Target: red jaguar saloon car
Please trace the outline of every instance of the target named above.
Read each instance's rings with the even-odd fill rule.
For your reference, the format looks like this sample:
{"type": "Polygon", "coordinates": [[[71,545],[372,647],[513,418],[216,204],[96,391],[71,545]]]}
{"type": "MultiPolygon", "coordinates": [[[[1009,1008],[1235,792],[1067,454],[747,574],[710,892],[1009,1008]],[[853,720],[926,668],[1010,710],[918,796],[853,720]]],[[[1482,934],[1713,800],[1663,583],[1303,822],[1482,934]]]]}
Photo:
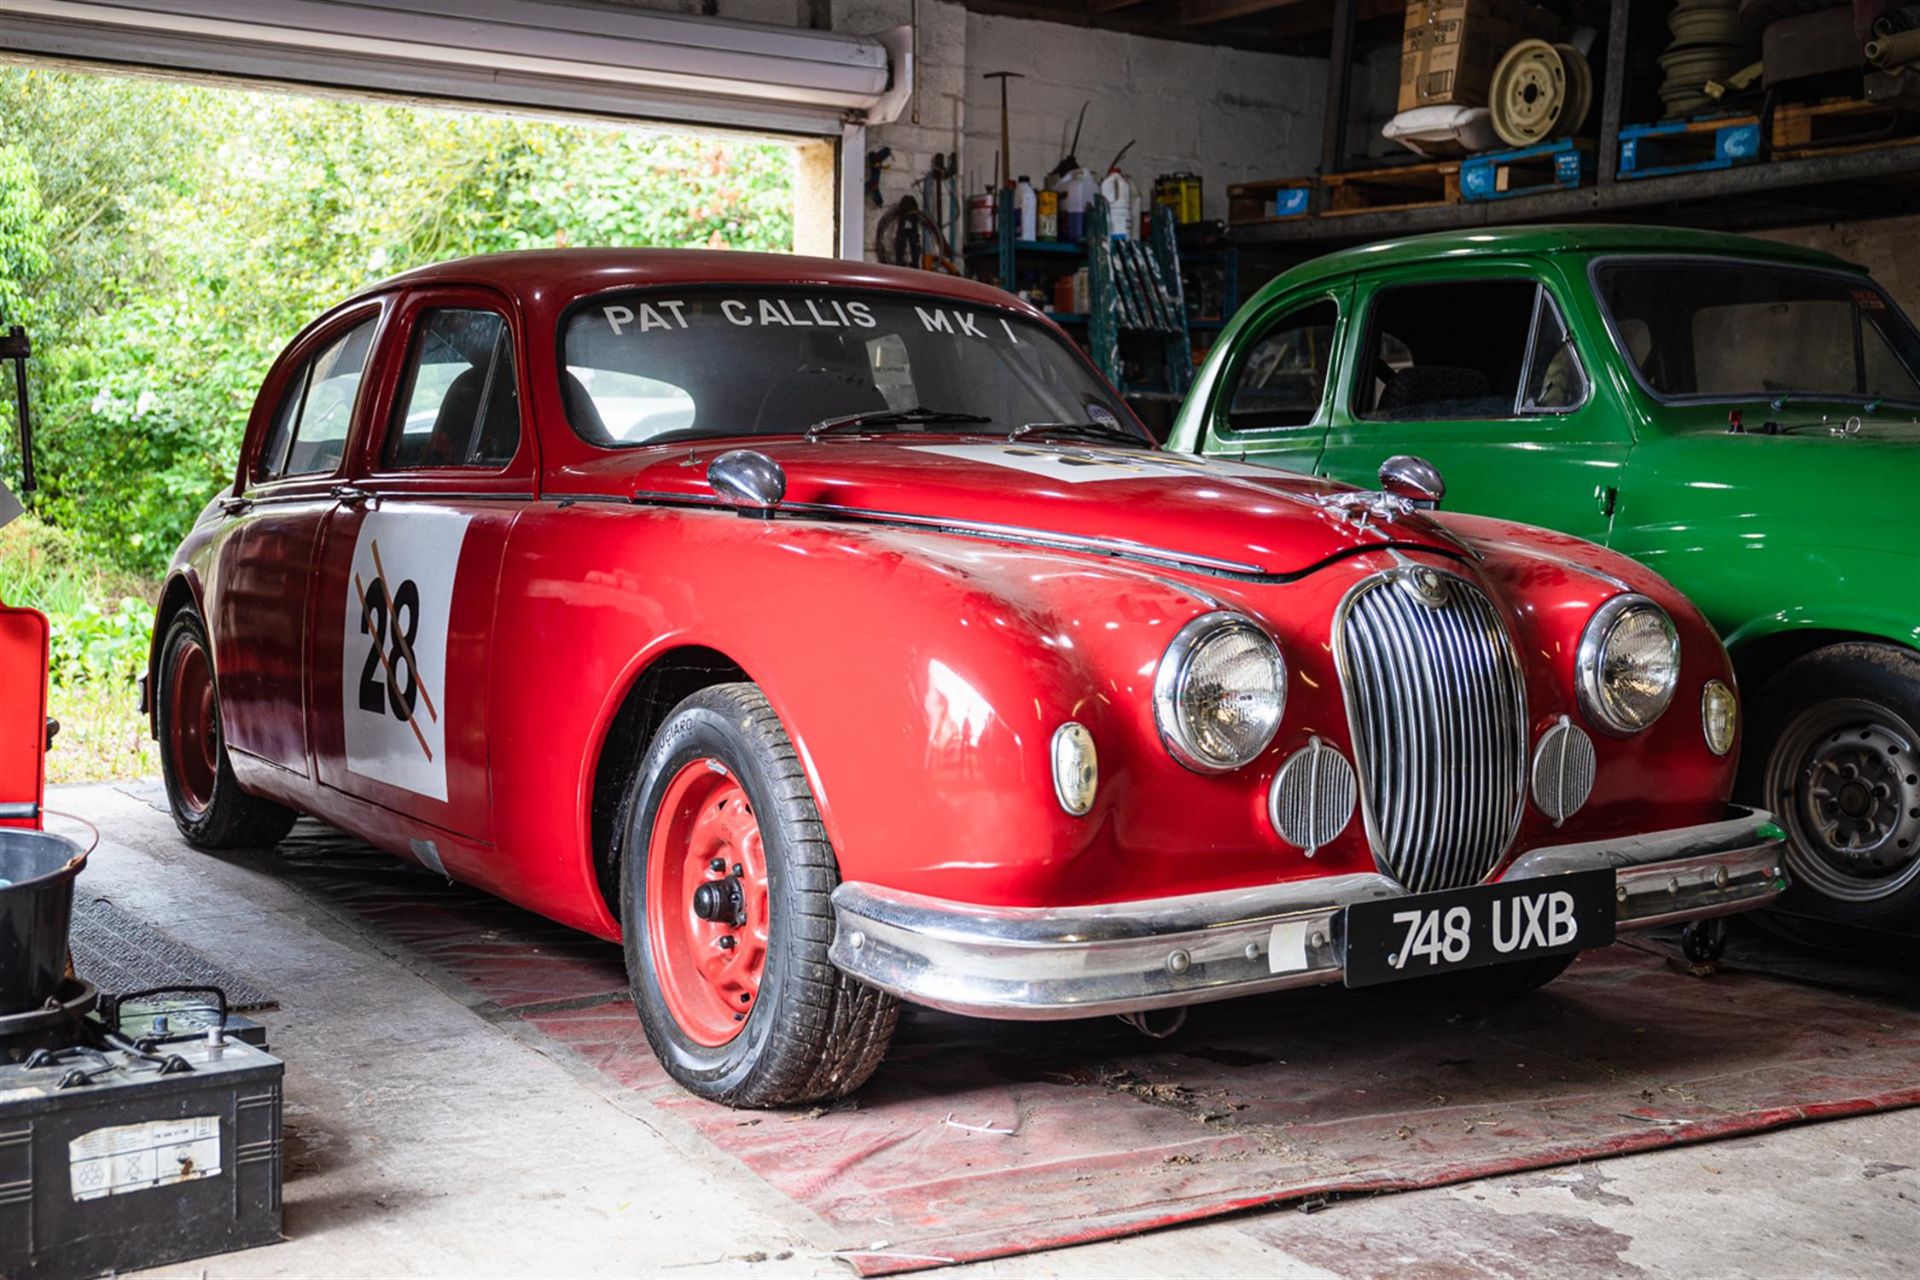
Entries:
{"type": "Polygon", "coordinates": [[[903,1001],[1015,1020],[1133,1015],[1277,988],[1446,976],[1519,991],[1620,930],[1759,907],[1783,890],[1779,832],[1765,814],[1729,807],[1738,726],[1733,676],[1715,633],[1680,595],[1635,562],[1563,535],[1439,511],[1442,479],[1417,458],[1391,459],[1376,492],[1160,451],[1075,346],[1035,310],[985,285],[854,263],[706,252],[559,251],[483,257],[410,272],[337,306],[295,338],[264,381],[230,488],[208,505],[176,556],[158,613],[149,698],[174,817],[196,846],[270,846],[302,812],[573,927],[623,942],[638,1014],[665,1068],[697,1095],[758,1107],[845,1095],[875,1071],[903,1001]]]}

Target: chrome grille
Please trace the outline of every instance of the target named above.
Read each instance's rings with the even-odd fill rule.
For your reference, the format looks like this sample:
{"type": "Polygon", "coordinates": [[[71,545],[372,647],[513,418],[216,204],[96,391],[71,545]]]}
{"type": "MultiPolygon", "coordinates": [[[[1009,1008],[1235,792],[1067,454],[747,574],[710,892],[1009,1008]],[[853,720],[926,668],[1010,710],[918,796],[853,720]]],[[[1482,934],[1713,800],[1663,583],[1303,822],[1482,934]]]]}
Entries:
{"type": "Polygon", "coordinates": [[[1421,567],[1384,572],[1363,582],[1350,594],[1336,623],[1336,642],[1361,785],[1363,812],[1377,862],[1412,892],[1424,892],[1475,884],[1490,874],[1516,833],[1525,793],[1528,763],[1524,683],[1513,648],[1490,600],[1469,582],[1421,567]]]}

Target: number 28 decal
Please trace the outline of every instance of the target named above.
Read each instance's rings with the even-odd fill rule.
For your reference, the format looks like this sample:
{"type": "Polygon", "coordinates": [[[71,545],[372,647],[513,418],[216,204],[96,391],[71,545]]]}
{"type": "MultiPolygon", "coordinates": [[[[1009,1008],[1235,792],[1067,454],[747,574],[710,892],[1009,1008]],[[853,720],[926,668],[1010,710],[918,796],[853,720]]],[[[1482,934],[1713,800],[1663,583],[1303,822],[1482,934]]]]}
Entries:
{"type": "Polygon", "coordinates": [[[421,597],[417,581],[409,577],[390,589],[377,539],[368,539],[377,576],[366,586],[357,573],[353,581],[360,609],[360,634],[371,637],[357,687],[360,710],[377,715],[391,714],[394,719],[411,726],[423,756],[432,761],[434,753],[413,717],[422,703],[429,718],[437,722],[439,716],[431,694],[423,685],[413,648],[421,623],[421,597]]]}
{"type": "Polygon", "coordinates": [[[347,769],[355,774],[439,800],[447,800],[446,759],[447,704],[458,692],[448,687],[448,632],[455,582],[469,517],[443,508],[397,508],[365,512],[356,535],[347,583],[342,643],[341,698],[347,769]]]}

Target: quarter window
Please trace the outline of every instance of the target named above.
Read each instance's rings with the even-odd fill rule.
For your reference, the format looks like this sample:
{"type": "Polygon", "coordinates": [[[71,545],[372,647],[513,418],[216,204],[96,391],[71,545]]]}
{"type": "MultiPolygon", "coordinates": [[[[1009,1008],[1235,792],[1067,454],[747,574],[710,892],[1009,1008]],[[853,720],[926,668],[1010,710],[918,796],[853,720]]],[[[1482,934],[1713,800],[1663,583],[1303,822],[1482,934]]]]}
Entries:
{"type": "Polygon", "coordinates": [[[495,470],[510,463],[519,446],[521,424],[510,328],[499,313],[476,309],[439,309],[425,312],[417,323],[409,362],[396,403],[398,407],[383,453],[383,465],[389,469],[484,467],[495,470]]]}
{"type": "Polygon", "coordinates": [[[1396,421],[1484,420],[1510,418],[1526,412],[1564,412],[1584,401],[1588,383],[1561,316],[1544,289],[1531,280],[1503,279],[1410,285],[1383,290],[1376,296],[1361,375],[1356,381],[1354,413],[1364,419],[1396,421]]]}
{"type": "Polygon", "coordinates": [[[1227,414],[1228,428],[1240,430],[1309,425],[1319,416],[1333,354],[1334,335],[1339,313],[1332,299],[1322,299],[1281,316],[1252,345],[1233,376],[1227,414]]]}
{"type": "Polygon", "coordinates": [[[284,477],[329,473],[339,468],[375,328],[372,317],[348,331],[311,358],[291,381],[276,414],[256,468],[256,478],[263,481],[284,477]]]}

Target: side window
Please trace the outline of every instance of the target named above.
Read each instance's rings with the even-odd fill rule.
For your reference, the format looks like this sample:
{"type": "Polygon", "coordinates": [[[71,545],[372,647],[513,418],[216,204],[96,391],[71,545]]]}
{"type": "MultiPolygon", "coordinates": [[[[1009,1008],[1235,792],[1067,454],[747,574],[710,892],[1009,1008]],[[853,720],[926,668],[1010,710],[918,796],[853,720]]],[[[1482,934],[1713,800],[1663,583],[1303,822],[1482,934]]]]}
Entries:
{"type": "Polygon", "coordinates": [[[1541,288],[1538,295],[1525,391],[1520,404],[1521,413],[1565,413],[1586,403],[1589,383],[1571,335],[1557,306],[1545,289],[1541,288]]]}
{"type": "Polygon", "coordinates": [[[1370,328],[1354,393],[1354,413],[1359,418],[1394,421],[1497,419],[1514,416],[1531,342],[1538,286],[1530,280],[1461,281],[1394,287],[1377,293],[1372,304],[1370,328]]]}
{"type": "Polygon", "coordinates": [[[496,470],[511,461],[519,446],[521,424],[510,328],[502,316],[490,310],[449,308],[424,311],[416,324],[409,361],[396,402],[398,407],[381,455],[386,469],[483,467],[496,470]]]}
{"type": "Polygon", "coordinates": [[[348,331],[309,360],[299,374],[292,379],[272,425],[256,471],[256,480],[328,473],[336,469],[341,461],[375,326],[371,318],[348,331]]]}
{"type": "Polygon", "coordinates": [[[1251,346],[1233,377],[1227,407],[1227,426],[1233,430],[1309,425],[1320,413],[1333,355],[1333,341],[1338,312],[1333,299],[1323,299],[1280,316],[1251,346]]]}

